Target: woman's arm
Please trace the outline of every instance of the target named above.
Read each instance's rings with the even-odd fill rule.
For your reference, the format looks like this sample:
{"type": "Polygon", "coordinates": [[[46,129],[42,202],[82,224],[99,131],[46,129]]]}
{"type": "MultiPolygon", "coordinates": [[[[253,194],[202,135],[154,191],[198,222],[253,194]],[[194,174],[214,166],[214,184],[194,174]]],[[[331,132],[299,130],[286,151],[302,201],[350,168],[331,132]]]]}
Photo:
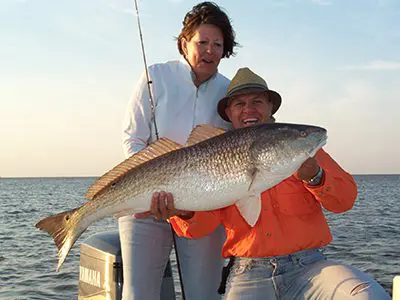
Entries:
{"type": "Polygon", "coordinates": [[[124,153],[127,158],[146,147],[150,140],[151,136],[151,119],[152,113],[149,99],[149,95],[146,76],[143,72],[136,86],[131,100],[128,105],[125,118],[123,125],[123,147],[124,153]]]}
{"type": "Polygon", "coordinates": [[[196,212],[179,210],[175,208],[172,194],[170,193],[163,192],[157,192],[152,195],[151,206],[149,211],[141,213],[135,214],[135,218],[145,218],[153,215],[155,218],[167,220],[170,222],[178,236],[181,236],[191,238],[200,238],[214,231],[221,222],[220,215],[222,210],[206,211],[196,212]]]}

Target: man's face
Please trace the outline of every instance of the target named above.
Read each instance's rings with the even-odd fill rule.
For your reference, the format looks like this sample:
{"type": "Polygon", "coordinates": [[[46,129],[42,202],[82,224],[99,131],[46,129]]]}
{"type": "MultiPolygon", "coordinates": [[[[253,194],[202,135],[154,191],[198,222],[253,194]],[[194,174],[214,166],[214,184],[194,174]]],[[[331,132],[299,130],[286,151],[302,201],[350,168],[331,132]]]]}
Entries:
{"type": "Polygon", "coordinates": [[[261,92],[262,93],[249,93],[235,96],[228,100],[228,105],[225,110],[226,114],[231,121],[234,128],[239,128],[251,126],[258,124],[270,122],[271,113],[273,105],[266,94],[261,92]]]}

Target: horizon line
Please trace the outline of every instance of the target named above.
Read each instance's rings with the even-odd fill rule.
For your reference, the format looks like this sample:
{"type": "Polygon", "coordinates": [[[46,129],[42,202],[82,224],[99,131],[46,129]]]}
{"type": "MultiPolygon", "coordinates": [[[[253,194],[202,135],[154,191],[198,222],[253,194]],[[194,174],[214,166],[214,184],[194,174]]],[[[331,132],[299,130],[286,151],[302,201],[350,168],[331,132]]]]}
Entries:
{"type": "MultiPolygon", "coordinates": [[[[70,176],[72,175],[67,175],[65,176],[0,176],[0,179],[53,179],[74,178],[98,178],[102,176],[90,175],[76,175],[70,176]]],[[[353,173],[355,174],[350,173],[350,175],[355,176],[400,176],[400,173],[353,173]]]]}

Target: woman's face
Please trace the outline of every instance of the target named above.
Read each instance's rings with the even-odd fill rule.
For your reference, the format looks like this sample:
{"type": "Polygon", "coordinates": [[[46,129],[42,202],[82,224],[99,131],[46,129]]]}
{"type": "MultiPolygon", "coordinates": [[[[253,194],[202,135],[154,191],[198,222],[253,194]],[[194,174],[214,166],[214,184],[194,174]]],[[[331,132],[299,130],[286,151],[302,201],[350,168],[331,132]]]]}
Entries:
{"type": "Polygon", "coordinates": [[[206,24],[201,24],[194,32],[194,34],[189,41],[182,39],[182,48],[186,58],[196,76],[195,84],[198,85],[207,80],[215,73],[222,57],[224,48],[222,31],[217,26],[206,24]]]}

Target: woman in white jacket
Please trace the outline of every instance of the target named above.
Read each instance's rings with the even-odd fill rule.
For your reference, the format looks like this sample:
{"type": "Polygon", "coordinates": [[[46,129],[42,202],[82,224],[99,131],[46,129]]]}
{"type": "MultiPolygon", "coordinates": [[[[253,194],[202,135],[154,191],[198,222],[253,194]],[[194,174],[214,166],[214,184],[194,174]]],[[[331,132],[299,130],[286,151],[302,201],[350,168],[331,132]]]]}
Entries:
{"type": "MultiPolygon", "coordinates": [[[[225,95],[229,81],[226,77],[220,74],[217,69],[221,59],[230,57],[234,53],[233,49],[237,45],[231,23],[225,12],[215,4],[210,2],[203,2],[193,7],[185,16],[181,32],[177,40],[178,50],[182,56],[180,60],[152,65],[148,68],[155,108],[154,114],[159,137],[166,137],[181,144],[185,143],[192,129],[199,124],[210,124],[227,129],[230,125],[219,117],[216,109],[218,101],[225,95]]],[[[152,300],[160,299],[162,277],[173,245],[172,232],[169,224],[152,218],[138,219],[133,216],[127,216],[119,218],[119,227],[122,253],[124,282],[123,300],[152,300]]],[[[217,228],[212,234],[197,240],[176,237],[176,241],[186,299],[195,300],[212,299],[221,299],[217,292],[223,261],[220,254],[224,238],[223,228],[217,228]]],[[[145,73],[140,79],[128,108],[126,121],[124,127],[123,144],[126,158],[137,152],[156,139],[155,131],[145,73]]]]}

